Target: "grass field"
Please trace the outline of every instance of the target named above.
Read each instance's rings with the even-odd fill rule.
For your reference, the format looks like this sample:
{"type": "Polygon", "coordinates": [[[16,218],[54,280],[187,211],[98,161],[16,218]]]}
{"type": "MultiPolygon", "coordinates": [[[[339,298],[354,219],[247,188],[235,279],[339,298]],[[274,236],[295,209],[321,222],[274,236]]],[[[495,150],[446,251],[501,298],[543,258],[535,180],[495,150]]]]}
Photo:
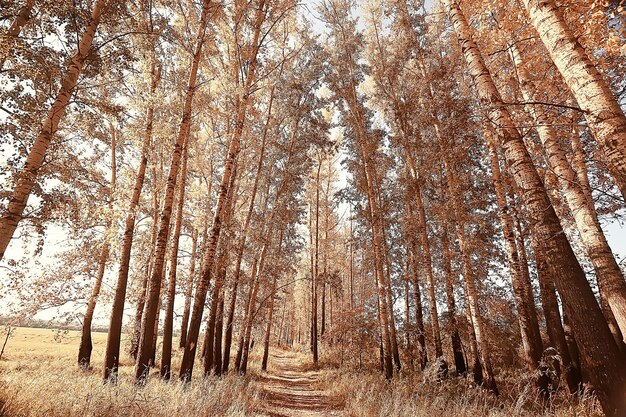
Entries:
{"type": "MultiPolygon", "coordinates": [[[[120,382],[114,386],[103,384],[101,378],[103,357],[106,341],[106,333],[93,333],[92,371],[83,372],[75,364],[81,334],[75,330],[62,333],[48,329],[16,328],[8,342],[0,366],[0,400],[2,404],[2,415],[9,416],[182,416],[237,416],[256,415],[252,410],[256,407],[257,396],[247,390],[250,379],[231,376],[221,379],[196,377],[190,386],[184,387],[175,379],[171,382],[164,382],[153,376],[144,388],[137,388],[132,382],[132,360],[125,353],[120,368],[120,382]]],[[[177,366],[180,360],[178,355],[172,362],[177,366]]],[[[127,341],[121,342],[124,349],[127,341]]]]}
{"type": "MultiPolygon", "coordinates": [[[[593,397],[573,398],[561,390],[547,403],[541,403],[534,392],[528,375],[520,372],[501,373],[498,377],[502,395],[497,398],[462,378],[451,378],[437,383],[426,373],[402,373],[389,384],[376,370],[337,369],[337,353],[324,346],[319,372],[293,376],[293,369],[311,369],[309,351],[285,353],[294,359],[282,376],[276,362],[270,361],[269,375],[259,372],[260,348],[256,346],[252,353],[248,375],[244,378],[231,374],[224,378],[202,378],[202,372],[196,372],[191,385],[183,386],[175,379],[166,383],[153,375],[145,387],[139,388],[133,384],[133,362],[125,352],[122,357],[119,384],[102,384],[102,363],[106,340],[106,333],[93,333],[92,371],[83,372],[75,365],[80,335],[75,331],[61,333],[47,329],[17,328],[7,344],[0,366],[0,390],[1,416],[146,416],[254,416],[261,415],[284,416],[343,415],[353,417],[381,416],[466,417],[532,417],[594,417],[603,415],[593,397]],[[312,412],[310,398],[315,398],[324,392],[324,401],[342,405],[330,414],[312,412]],[[280,393],[282,410],[291,409],[287,414],[277,411],[264,413],[280,393]]],[[[180,362],[180,352],[176,349],[173,364],[176,369],[180,362]]],[[[275,349],[272,358],[286,354],[275,349]]],[[[123,352],[127,351],[127,340],[122,342],[123,352]]],[[[0,343],[4,342],[4,334],[0,335],[0,343]]]]}

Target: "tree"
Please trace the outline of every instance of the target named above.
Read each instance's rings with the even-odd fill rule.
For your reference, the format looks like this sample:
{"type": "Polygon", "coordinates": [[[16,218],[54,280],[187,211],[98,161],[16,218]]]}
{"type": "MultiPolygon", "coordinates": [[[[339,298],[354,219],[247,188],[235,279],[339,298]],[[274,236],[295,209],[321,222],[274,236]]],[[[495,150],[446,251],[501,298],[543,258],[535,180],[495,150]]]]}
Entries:
{"type": "Polygon", "coordinates": [[[196,85],[198,69],[205,37],[205,33],[210,19],[209,12],[215,12],[210,0],[203,0],[202,10],[195,47],[192,59],[188,85],[185,97],[183,113],[178,135],[173,151],[162,210],[160,215],[158,232],[154,257],[155,263],[148,284],[145,312],[142,319],[142,328],[135,375],[138,381],[146,378],[149,367],[149,361],[153,350],[152,346],[155,335],[154,327],[158,324],[155,319],[159,305],[162,276],[164,270],[166,249],[175,190],[180,164],[182,149],[188,137],[190,127],[192,106],[196,85]]]}
{"type": "Polygon", "coordinates": [[[619,352],[584,274],[562,230],[561,226],[541,181],[511,117],[501,98],[485,65],[480,52],[471,37],[469,27],[457,2],[448,0],[446,4],[469,69],[481,101],[489,108],[491,122],[504,127],[497,129],[498,141],[503,150],[516,183],[522,193],[522,198],[531,217],[531,224],[546,254],[547,263],[556,285],[563,299],[566,314],[570,317],[577,336],[581,339],[581,352],[588,369],[590,379],[598,391],[600,400],[606,415],[618,415],[624,406],[621,394],[623,385],[620,368],[622,361],[619,352]]]}
{"type": "MultiPolygon", "coordinates": [[[[626,117],[603,77],[591,60],[568,26],[554,1],[524,0],[523,4],[528,14],[530,21],[538,33],[553,61],[581,108],[584,112],[594,136],[602,148],[611,172],[624,199],[626,200],[626,117]]],[[[621,309],[625,308],[622,301],[621,309]]]]}
{"type": "Polygon", "coordinates": [[[0,261],[4,256],[5,252],[21,219],[29,197],[37,179],[38,172],[42,165],[52,138],[58,130],[59,124],[64,115],[90,51],[101,17],[107,6],[107,0],[98,0],[94,5],[90,18],[81,37],[76,50],[65,73],[56,97],[47,115],[42,122],[42,127],[28,155],[24,167],[18,177],[8,205],[0,220],[0,261]]]}

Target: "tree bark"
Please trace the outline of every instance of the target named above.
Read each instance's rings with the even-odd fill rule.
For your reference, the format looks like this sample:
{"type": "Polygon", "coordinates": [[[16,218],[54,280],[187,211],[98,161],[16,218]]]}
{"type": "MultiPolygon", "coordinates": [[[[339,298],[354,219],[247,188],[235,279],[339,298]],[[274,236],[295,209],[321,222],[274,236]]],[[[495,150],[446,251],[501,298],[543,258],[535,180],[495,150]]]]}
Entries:
{"type": "Polygon", "coordinates": [[[585,115],[590,129],[597,141],[607,161],[609,169],[622,196],[626,201],[626,117],[606,81],[566,23],[555,1],[551,0],[522,0],[531,23],[535,28],[552,59],[585,115]]]}
{"type": "Polygon", "coordinates": [[[220,294],[220,296],[215,324],[214,337],[213,368],[216,375],[221,375],[222,373],[223,359],[222,355],[223,329],[224,296],[224,290],[220,294]]]}

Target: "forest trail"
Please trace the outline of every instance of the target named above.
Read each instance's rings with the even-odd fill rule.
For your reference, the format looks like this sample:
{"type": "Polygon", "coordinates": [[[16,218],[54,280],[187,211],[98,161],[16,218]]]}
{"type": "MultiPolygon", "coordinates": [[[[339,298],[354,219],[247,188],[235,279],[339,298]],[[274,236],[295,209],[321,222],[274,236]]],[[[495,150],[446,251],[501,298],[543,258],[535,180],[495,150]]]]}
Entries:
{"type": "Polygon", "coordinates": [[[259,394],[264,398],[263,405],[259,412],[265,415],[273,417],[281,417],[304,416],[308,417],[337,416],[342,416],[342,401],[332,396],[329,391],[318,387],[320,373],[313,368],[312,364],[303,362],[298,354],[281,350],[270,355],[269,372],[260,377],[257,381],[259,394]]]}

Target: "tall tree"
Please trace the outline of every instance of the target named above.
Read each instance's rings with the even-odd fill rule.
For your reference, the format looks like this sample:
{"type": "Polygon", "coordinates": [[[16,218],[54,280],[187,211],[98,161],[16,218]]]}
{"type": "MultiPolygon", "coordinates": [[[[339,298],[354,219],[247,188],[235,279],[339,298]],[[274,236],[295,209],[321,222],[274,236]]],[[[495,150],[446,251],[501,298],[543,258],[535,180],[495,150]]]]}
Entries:
{"type": "Polygon", "coordinates": [[[182,149],[189,134],[192,112],[192,105],[197,83],[197,74],[205,38],[205,34],[210,18],[210,12],[215,12],[216,6],[212,5],[211,0],[203,0],[201,16],[189,74],[189,79],[185,96],[183,111],[177,139],[174,146],[167,182],[162,210],[160,216],[156,250],[154,256],[155,263],[148,284],[145,312],[142,319],[142,329],[135,375],[137,380],[145,379],[148,371],[153,341],[155,335],[154,326],[160,299],[162,276],[164,270],[166,249],[175,190],[181,158],[182,149]]]}
{"type": "Polygon", "coordinates": [[[502,99],[484,62],[480,51],[472,38],[469,26],[456,0],[447,0],[445,3],[481,102],[488,108],[491,122],[501,127],[497,129],[498,142],[502,148],[529,214],[532,227],[542,245],[551,274],[562,297],[566,314],[570,317],[574,329],[581,342],[581,352],[591,381],[597,390],[605,414],[612,416],[621,414],[626,406],[622,393],[624,388],[623,362],[609,329],[585,276],[563,231],[561,225],[522,139],[502,99]]]}
{"type": "MultiPolygon", "coordinates": [[[[537,111],[529,105],[528,111],[537,127],[537,132],[547,155],[547,161],[551,171],[555,172],[558,183],[562,190],[588,255],[596,271],[596,275],[602,297],[610,307],[619,327],[613,331],[616,341],[621,344],[626,331],[626,281],[609,245],[599,222],[593,203],[586,194],[583,187],[579,184],[577,175],[572,168],[557,138],[557,133],[550,120],[541,112],[537,111]]],[[[525,102],[531,102],[536,101],[530,76],[524,64],[518,47],[513,42],[510,46],[510,53],[517,72],[520,88],[525,102]]]]}
{"type": "Polygon", "coordinates": [[[161,77],[161,65],[153,55],[150,66],[149,106],[146,111],[146,121],[139,163],[132,194],[128,207],[122,243],[118,276],[113,303],[105,353],[104,374],[104,380],[116,379],[119,365],[121,334],[122,330],[124,306],[125,306],[129,272],[137,212],[145,178],[149,151],[151,145],[155,108],[153,102],[155,93],[161,77]]]}
{"type": "MultiPolygon", "coordinates": [[[[225,206],[230,180],[239,151],[249,102],[251,98],[252,87],[255,77],[258,60],[258,52],[262,42],[261,30],[267,14],[269,3],[264,0],[260,0],[254,19],[252,40],[250,46],[251,50],[249,58],[250,59],[241,95],[237,97],[236,106],[237,110],[234,131],[229,146],[220,187],[216,209],[208,243],[204,257],[202,269],[202,275],[196,289],[193,308],[189,326],[187,339],[180,370],[180,378],[185,381],[189,381],[191,377],[204,305],[213,268],[218,240],[221,232],[225,206]]],[[[237,66],[235,70],[239,81],[239,67],[237,66]]]]}
{"type": "Polygon", "coordinates": [[[107,262],[109,257],[111,232],[112,230],[113,203],[117,180],[116,143],[116,128],[109,122],[110,133],[111,137],[111,174],[109,200],[108,209],[109,215],[105,226],[104,237],[98,263],[98,268],[91,294],[84,317],[78,355],[78,363],[81,368],[87,370],[90,366],[90,362],[92,349],[91,328],[97,302],[101,289],[107,262]]]}
{"type": "MultiPolygon", "coordinates": [[[[626,199],[626,116],[602,75],[569,27],[555,1],[524,0],[522,3],[527,11],[530,21],[538,33],[553,61],[586,116],[590,128],[602,149],[612,175],[625,201],[626,199]]],[[[622,301],[621,308],[625,308],[622,301]]]]}
{"type": "Polygon", "coordinates": [[[7,207],[0,220],[0,260],[2,260],[6,250],[22,217],[29,197],[37,179],[38,172],[42,165],[51,141],[58,129],[60,122],[64,115],[91,49],[93,40],[101,18],[108,5],[108,0],[97,0],[94,4],[90,18],[78,43],[77,48],[63,76],[62,82],[55,99],[47,115],[42,122],[42,126],[29,153],[24,166],[18,177],[7,207]]]}

